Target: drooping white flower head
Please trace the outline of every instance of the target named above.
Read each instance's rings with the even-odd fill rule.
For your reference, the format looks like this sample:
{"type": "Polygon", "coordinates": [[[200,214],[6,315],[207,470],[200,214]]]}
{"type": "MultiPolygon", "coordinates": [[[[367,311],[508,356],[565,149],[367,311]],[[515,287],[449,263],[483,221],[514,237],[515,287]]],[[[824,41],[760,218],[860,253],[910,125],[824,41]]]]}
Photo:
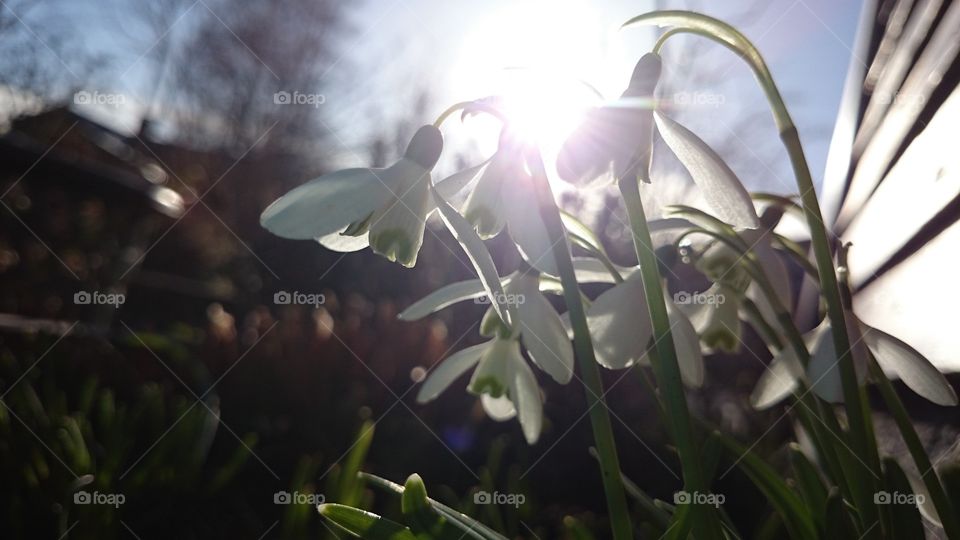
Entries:
{"type": "Polygon", "coordinates": [[[538,440],[542,427],[542,404],[539,387],[533,372],[521,354],[519,342],[514,338],[497,336],[488,342],[461,350],[445,360],[432,370],[422,384],[417,396],[417,401],[422,404],[433,400],[463,374],[475,367],[467,389],[480,397],[485,410],[491,418],[501,421],[517,416],[528,444],[533,444],[538,440]]]}
{"type": "Polygon", "coordinates": [[[757,214],[747,191],[723,159],[695,134],[655,108],[654,92],[658,83],[661,69],[661,59],[656,53],[648,53],[641,58],[636,65],[628,87],[617,101],[590,111],[585,119],[564,144],[558,156],[557,169],[561,178],[576,185],[585,185],[603,179],[612,181],[635,176],[649,167],[652,146],[654,125],[666,144],[686,169],[716,215],[731,225],[741,228],[755,228],[759,226],[757,214]]]}
{"type": "MultiPolygon", "coordinates": [[[[647,353],[653,334],[641,273],[636,272],[624,281],[598,296],[588,310],[587,319],[598,363],[609,369],[624,369],[636,363],[648,363],[647,353]]],[[[676,351],[682,378],[687,385],[695,387],[702,385],[704,375],[703,360],[697,333],[690,321],[668,298],[666,304],[671,327],[671,333],[676,351]]]]}
{"type": "Polygon", "coordinates": [[[324,246],[336,251],[356,251],[369,246],[377,253],[408,267],[414,266],[423,238],[426,217],[432,207],[429,192],[430,172],[439,158],[443,145],[442,136],[436,127],[427,125],[420,128],[411,140],[403,157],[388,168],[357,168],[338,171],[317,178],[292,190],[268,206],[261,215],[261,225],[274,234],[289,239],[316,239],[324,246]]]}
{"type": "MultiPolygon", "coordinates": [[[[851,347],[853,363],[860,383],[866,378],[868,354],[872,355],[887,375],[900,378],[907,387],[928,400],[939,405],[957,405],[957,395],[946,379],[925,357],[909,345],[893,336],[860,321],[851,310],[845,310],[844,316],[851,347]]],[[[798,380],[804,376],[815,393],[829,402],[840,402],[844,400],[838,362],[829,319],[825,319],[815,329],[803,336],[812,358],[804,372],[795,353],[788,347],[780,351],[758,382],[751,397],[751,402],[755,408],[762,409],[776,404],[796,389],[798,380]]]]}
{"type": "Polygon", "coordinates": [[[475,186],[467,197],[462,210],[464,216],[484,239],[494,237],[505,228],[526,261],[532,266],[543,272],[554,276],[558,274],[547,229],[542,220],[538,210],[532,177],[525,164],[525,145],[506,128],[502,131],[498,148],[479,174],[475,186]]]}

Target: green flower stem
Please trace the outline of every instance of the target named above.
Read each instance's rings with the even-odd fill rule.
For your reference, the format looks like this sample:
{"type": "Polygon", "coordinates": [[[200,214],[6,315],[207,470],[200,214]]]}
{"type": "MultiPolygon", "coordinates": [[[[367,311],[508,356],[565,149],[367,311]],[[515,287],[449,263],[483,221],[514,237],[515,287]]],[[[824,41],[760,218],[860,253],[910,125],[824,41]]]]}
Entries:
{"type": "Polygon", "coordinates": [[[604,398],[604,392],[599,370],[587,324],[586,316],[559,210],[555,202],[541,158],[537,150],[531,150],[527,161],[532,170],[534,189],[540,214],[548,233],[574,332],[574,346],[583,382],[586,388],[585,396],[594,436],[611,523],[613,538],[620,540],[633,539],[633,534],[610,417],[604,398]]]}
{"type": "MultiPolygon", "coordinates": [[[[708,483],[704,477],[700,458],[686,401],[662,287],[662,281],[639,189],[638,179],[631,174],[618,181],[630,222],[652,325],[656,354],[651,358],[655,375],[668,416],[671,421],[670,429],[677,447],[683,471],[685,489],[691,492],[708,493],[708,483]]],[[[720,532],[719,518],[710,506],[694,505],[691,509],[694,513],[694,538],[717,538],[720,532]]]]}
{"type": "MultiPolygon", "coordinates": [[[[812,179],[795,125],[768,68],[756,47],[741,33],[726,23],[701,14],[683,11],[665,11],[635,17],[623,25],[625,26],[647,20],[677,27],[670,34],[693,33],[710,39],[733,51],[750,65],[768,101],[782,141],[788,153],[797,183],[801,202],[811,235],[811,241],[820,277],[821,290],[826,300],[835,349],[838,353],[840,371],[853,451],[866,460],[875,479],[880,477],[879,457],[867,440],[868,432],[849,342],[836,274],[833,265],[830,244],[812,179]]],[[[872,522],[877,513],[872,501],[858,500],[858,507],[862,519],[872,522]]],[[[875,487],[875,481],[867,475],[861,475],[862,487],[875,487]]],[[[657,47],[663,47],[663,41],[659,41],[657,47]]]]}
{"type": "Polygon", "coordinates": [[[439,115],[433,124],[438,129],[446,119],[453,113],[469,108],[473,108],[488,113],[504,122],[505,120],[503,113],[494,107],[475,101],[461,101],[450,106],[439,115]]]}

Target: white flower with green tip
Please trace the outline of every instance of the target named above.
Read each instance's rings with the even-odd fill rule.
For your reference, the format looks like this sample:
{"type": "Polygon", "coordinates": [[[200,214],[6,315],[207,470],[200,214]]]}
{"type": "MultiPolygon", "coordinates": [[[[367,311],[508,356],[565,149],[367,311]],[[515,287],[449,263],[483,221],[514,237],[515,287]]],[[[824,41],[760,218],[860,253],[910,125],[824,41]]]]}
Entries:
{"type": "Polygon", "coordinates": [[[377,253],[406,267],[413,267],[423,240],[426,217],[433,206],[429,192],[430,172],[439,158],[443,145],[442,136],[436,127],[428,125],[420,128],[411,140],[403,157],[388,168],[356,168],[337,171],[317,178],[292,190],[274,202],[263,211],[260,221],[262,226],[277,236],[293,239],[315,239],[329,249],[346,252],[359,250],[369,246],[377,253]]]}
{"type": "Polygon", "coordinates": [[[484,409],[493,420],[501,421],[517,416],[527,442],[532,445],[538,440],[542,426],[542,404],[539,387],[533,373],[521,353],[519,341],[513,338],[498,336],[488,342],[463,349],[445,360],[432,370],[422,384],[417,396],[418,403],[425,403],[434,399],[462,375],[471,369],[475,368],[468,387],[470,392],[480,396],[484,409]]]}

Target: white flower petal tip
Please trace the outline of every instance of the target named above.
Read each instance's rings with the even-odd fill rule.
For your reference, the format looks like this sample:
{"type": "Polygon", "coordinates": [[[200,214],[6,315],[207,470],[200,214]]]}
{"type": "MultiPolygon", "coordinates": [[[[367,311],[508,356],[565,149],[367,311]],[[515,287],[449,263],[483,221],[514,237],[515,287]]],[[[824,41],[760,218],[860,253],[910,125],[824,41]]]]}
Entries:
{"type": "Polygon", "coordinates": [[[417,402],[424,403],[431,401],[437,397],[457,379],[478,363],[489,345],[485,343],[461,350],[444,360],[430,372],[421,385],[416,398],[417,402]]]}
{"type": "Polygon", "coordinates": [[[683,382],[690,388],[699,388],[704,384],[705,372],[699,337],[694,327],[690,321],[671,301],[667,300],[666,304],[671,328],[671,333],[683,382]]]}
{"type": "Polygon", "coordinates": [[[517,415],[527,443],[531,445],[536,444],[542,430],[543,414],[540,390],[533,372],[521,357],[513,359],[510,382],[510,398],[517,410],[517,415]]]}
{"type": "Polygon", "coordinates": [[[515,301],[517,314],[520,325],[521,340],[534,363],[560,384],[567,384],[572,379],[574,358],[573,349],[560,316],[545,297],[540,293],[538,279],[532,275],[518,275],[505,290],[508,300],[515,301]]]}
{"type": "Polygon", "coordinates": [[[798,386],[799,381],[803,375],[803,371],[793,349],[787,348],[779,351],[758,381],[750,397],[751,406],[759,411],[772,407],[790,395],[798,386]]]}
{"type": "Polygon", "coordinates": [[[701,139],[685,127],[659,112],[655,112],[654,117],[659,131],[664,141],[688,171],[695,182],[702,191],[707,202],[718,217],[735,227],[755,229],[761,226],[754,205],[748,193],[740,181],[720,156],[701,139]]]}
{"type": "Polygon", "coordinates": [[[357,236],[346,235],[339,232],[322,236],[316,239],[322,246],[333,251],[344,253],[354,252],[362,250],[370,246],[367,233],[357,236]]]}
{"type": "Polygon", "coordinates": [[[908,344],[885,332],[861,323],[863,330],[863,338],[867,346],[885,372],[900,378],[904,384],[919,395],[932,402],[944,406],[955,406],[959,403],[956,392],[941,372],[920,353],[908,344]]]}
{"type": "Polygon", "coordinates": [[[488,417],[495,421],[501,422],[509,420],[516,417],[516,409],[510,399],[505,396],[498,398],[494,398],[486,394],[482,394],[480,398],[482,406],[488,417]]]}
{"type": "Polygon", "coordinates": [[[387,202],[391,193],[377,175],[386,172],[369,169],[346,169],[319,177],[292,190],[268,206],[260,215],[260,225],[277,236],[292,239],[313,239],[341,231],[351,223],[363,219],[387,202]]]}

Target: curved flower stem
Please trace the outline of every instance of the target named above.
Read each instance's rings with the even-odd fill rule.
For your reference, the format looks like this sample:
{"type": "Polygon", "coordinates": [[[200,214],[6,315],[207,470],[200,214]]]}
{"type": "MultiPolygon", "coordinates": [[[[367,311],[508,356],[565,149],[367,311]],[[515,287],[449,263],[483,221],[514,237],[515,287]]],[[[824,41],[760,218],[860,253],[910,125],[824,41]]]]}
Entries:
{"type": "Polygon", "coordinates": [[[503,114],[497,108],[475,101],[461,101],[450,106],[439,115],[433,124],[435,127],[439,128],[446,119],[455,112],[463,110],[469,107],[475,108],[483,111],[503,121],[505,120],[503,114]]]}
{"type": "MultiPolygon", "coordinates": [[[[826,300],[828,317],[831,323],[834,346],[839,356],[838,361],[853,450],[865,459],[872,475],[860,475],[865,492],[875,491],[874,478],[880,478],[879,456],[868,439],[869,434],[863,401],[853,363],[838,282],[833,263],[831,246],[817,196],[796,127],[769,70],[755,46],[742,34],[731,26],[712,18],[692,12],[671,11],[649,16],[683,21],[670,35],[693,33],[710,39],[732,50],[749,64],[767,98],[783,144],[789,156],[798,187],[800,199],[811,235],[811,242],[819,273],[822,292],[826,300]]],[[[877,519],[877,509],[872,500],[862,497],[857,502],[862,523],[869,528],[877,519]]]]}
{"type": "Polygon", "coordinates": [[[586,316],[559,210],[554,200],[539,151],[531,149],[527,157],[528,164],[532,170],[534,189],[540,214],[546,228],[563,288],[565,300],[574,332],[574,346],[583,382],[586,388],[585,395],[601,470],[604,489],[614,538],[618,540],[627,540],[633,538],[633,534],[610,417],[606,406],[601,378],[586,320],[586,316]]]}
{"type": "MultiPolygon", "coordinates": [[[[682,383],[681,376],[662,287],[662,282],[640,194],[638,180],[634,175],[628,175],[619,181],[619,187],[624,199],[632,231],[648,308],[651,319],[656,354],[651,359],[667,415],[671,421],[670,430],[677,448],[683,471],[685,489],[691,492],[708,493],[708,483],[704,476],[682,383]]],[[[693,505],[694,538],[717,538],[720,533],[720,523],[711,506],[693,505]]]]}

